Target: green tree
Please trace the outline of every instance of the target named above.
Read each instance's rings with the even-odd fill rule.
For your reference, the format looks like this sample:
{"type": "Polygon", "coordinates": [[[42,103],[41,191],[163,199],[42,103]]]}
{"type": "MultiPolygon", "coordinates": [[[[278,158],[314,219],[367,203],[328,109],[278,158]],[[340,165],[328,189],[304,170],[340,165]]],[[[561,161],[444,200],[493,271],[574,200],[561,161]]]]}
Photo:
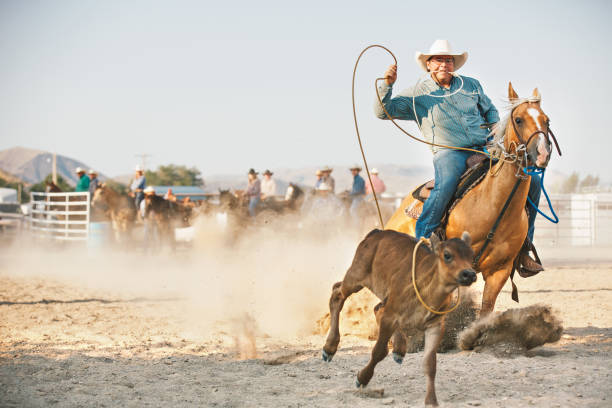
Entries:
{"type": "Polygon", "coordinates": [[[577,190],[578,185],[579,181],[579,177],[577,172],[574,172],[564,180],[562,184],[560,189],[560,193],[575,193],[577,190]]]}
{"type": "Polygon", "coordinates": [[[201,173],[196,167],[188,168],[185,166],[179,166],[170,164],[168,165],[160,165],[156,171],[147,170],[145,174],[147,182],[147,185],[157,185],[180,186],[202,186],[204,183],[201,177],[201,173]]]}
{"type": "Polygon", "coordinates": [[[585,178],[580,181],[579,185],[580,191],[584,188],[597,186],[599,183],[599,176],[593,176],[589,174],[585,178]]]}
{"type": "MultiPolygon", "coordinates": [[[[31,186],[30,191],[37,192],[45,192],[46,188],[46,182],[52,182],[52,174],[48,174],[42,182],[35,184],[31,186]]],[[[58,174],[57,177],[57,186],[64,192],[69,192],[74,191],[74,187],[70,186],[62,176],[58,174]]]]}

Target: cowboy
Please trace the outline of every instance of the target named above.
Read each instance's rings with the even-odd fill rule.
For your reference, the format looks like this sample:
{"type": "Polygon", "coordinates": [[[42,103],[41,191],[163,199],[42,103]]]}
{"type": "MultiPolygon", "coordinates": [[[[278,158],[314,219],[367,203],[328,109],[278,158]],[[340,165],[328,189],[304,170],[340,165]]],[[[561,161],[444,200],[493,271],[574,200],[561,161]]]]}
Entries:
{"type": "Polygon", "coordinates": [[[269,170],[267,168],[263,174],[264,178],[261,182],[261,199],[264,200],[269,199],[273,197],[277,194],[276,189],[276,185],[275,181],[271,178],[274,173],[269,170]]]}
{"type": "Polygon", "coordinates": [[[248,173],[248,185],[245,193],[248,200],[248,211],[250,216],[253,217],[256,215],[256,208],[260,201],[261,187],[261,181],[257,178],[258,173],[252,167],[248,173]]]}
{"type": "Polygon", "coordinates": [[[88,190],[90,193],[92,197],[96,190],[100,184],[100,182],[98,178],[97,179],[98,174],[96,170],[91,169],[88,171],[89,179],[89,186],[88,190]]]}
{"type": "MultiPolygon", "coordinates": [[[[392,87],[397,78],[397,65],[391,65],[384,74],[385,79],[378,87],[378,93],[387,112],[394,118],[417,121],[425,139],[429,142],[450,146],[483,150],[489,136],[488,126],[499,121],[499,114],[477,79],[455,74],[467,61],[467,52],[455,53],[447,40],[435,40],[428,53],[417,52],[415,56],[418,66],[430,74],[419,86],[408,89],[392,98],[392,87]]],[[[429,237],[440,224],[444,212],[455,191],[461,176],[466,171],[466,160],[473,152],[432,146],[435,177],[435,186],[425,204],[416,225],[416,238],[429,237]]],[[[529,257],[525,251],[521,256],[521,262],[525,268],[534,271],[543,270],[542,266],[529,257]]],[[[539,200],[539,183],[532,179],[529,196],[536,205],[539,200]]],[[[375,104],[375,113],[381,119],[389,119],[377,98],[375,104]]],[[[533,225],[535,218],[530,216],[528,239],[533,239],[533,225]]]]}
{"type": "Polygon", "coordinates": [[[141,166],[137,165],[135,168],[135,176],[130,186],[130,191],[129,195],[134,198],[136,207],[139,210],[141,202],[143,200],[144,196],[143,192],[145,188],[146,184],[146,179],[144,175],[144,171],[141,166]]]}
{"type": "Polygon", "coordinates": [[[378,177],[379,171],[374,167],[370,172],[371,184],[366,182],[366,195],[372,195],[372,186],[373,184],[375,194],[381,194],[386,191],[386,187],[383,181],[378,177]]]}
{"type": "Polygon", "coordinates": [[[331,174],[333,170],[333,169],[326,165],[321,171],[323,175],[323,176],[322,180],[331,188],[331,192],[334,193],[335,191],[335,181],[331,174]]]}
{"type": "Polygon", "coordinates": [[[89,184],[90,180],[88,176],[86,174],[85,170],[80,167],[77,167],[75,171],[78,177],[78,180],[75,191],[78,192],[88,192],[89,190],[89,184]]]}
{"type": "Polygon", "coordinates": [[[359,165],[355,165],[349,169],[353,177],[353,181],[352,188],[349,194],[351,198],[351,206],[349,211],[351,215],[356,220],[358,216],[358,211],[363,201],[365,194],[365,180],[358,174],[362,169],[359,165]]]}
{"type": "Polygon", "coordinates": [[[315,184],[314,186],[315,190],[319,188],[320,185],[324,182],[323,179],[323,172],[320,170],[316,170],[316,174],[315,172],[316,178],[315,184]]]}

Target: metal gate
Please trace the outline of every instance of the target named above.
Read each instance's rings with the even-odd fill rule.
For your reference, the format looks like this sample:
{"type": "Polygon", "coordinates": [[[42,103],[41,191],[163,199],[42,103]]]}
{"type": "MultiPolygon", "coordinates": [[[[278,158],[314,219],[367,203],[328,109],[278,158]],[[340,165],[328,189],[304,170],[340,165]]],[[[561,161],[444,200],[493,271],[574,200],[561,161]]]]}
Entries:
{"type": "Polygon", "coordinates": [[[29,225],[31,231],[35,236],[67,241],[84,241],[88,239],[89,233],[90,209],[90,192],[47,193],[31,192],[31,211],[28,217],[29,225]]]}

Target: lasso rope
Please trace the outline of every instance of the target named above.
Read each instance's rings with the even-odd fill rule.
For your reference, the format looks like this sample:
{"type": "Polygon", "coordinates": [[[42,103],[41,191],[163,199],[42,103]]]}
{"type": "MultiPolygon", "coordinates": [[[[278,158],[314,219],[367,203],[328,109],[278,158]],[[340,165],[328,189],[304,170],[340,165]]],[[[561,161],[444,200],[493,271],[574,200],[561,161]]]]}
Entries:
{"type": "Polygon", "coordinates": [[[439,315],[443,315],[451,312],[455,310],[459,306],[460,302],[460,295],[459,288],[456,290],[458,291],[457,300],[456,304],[451,308],[445,311],[437,311],[427,305],[421,296],[418,290],[416,283],[416,254],[419,246],[424,242],[428,242],[429,241],[422,236],[417,243],[413,252],[412,263],[412,281],[416,296],[422,305],[430,312],[439,315]]]}

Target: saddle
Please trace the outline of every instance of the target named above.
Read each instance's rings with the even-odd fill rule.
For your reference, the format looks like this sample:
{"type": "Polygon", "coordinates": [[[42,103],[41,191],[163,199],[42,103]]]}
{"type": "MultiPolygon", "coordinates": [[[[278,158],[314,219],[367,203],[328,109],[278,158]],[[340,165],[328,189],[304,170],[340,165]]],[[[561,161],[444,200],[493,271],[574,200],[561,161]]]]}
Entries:
{"type": "MultiPolygon", "coordinates": [[[[473,154],[466,159],[467,169],[461,177],[456,190],[445,212],[441,225],[445,225],[446,219],[450,211],[465,194],[483,180],[489,167],[487,157],[481,154],[473,154]]],[[[435,180],[431,180],[423,184],[413,191],[412,196],[423,204],[430,195],[435,185],[435,180]]],[[[422,211],[422,205],[415,205],[419,202],[414,201],[412,205],[405,209],[406,214],[412,218],[418,219],[422,211]]]]}

